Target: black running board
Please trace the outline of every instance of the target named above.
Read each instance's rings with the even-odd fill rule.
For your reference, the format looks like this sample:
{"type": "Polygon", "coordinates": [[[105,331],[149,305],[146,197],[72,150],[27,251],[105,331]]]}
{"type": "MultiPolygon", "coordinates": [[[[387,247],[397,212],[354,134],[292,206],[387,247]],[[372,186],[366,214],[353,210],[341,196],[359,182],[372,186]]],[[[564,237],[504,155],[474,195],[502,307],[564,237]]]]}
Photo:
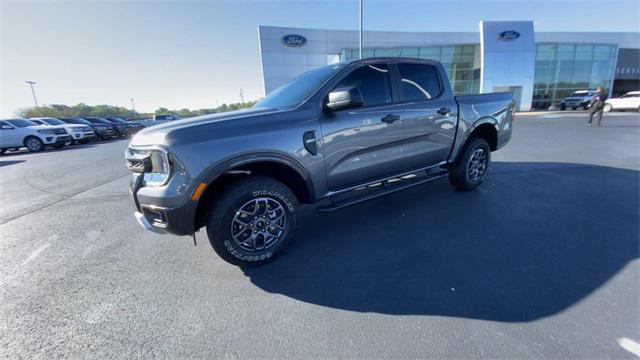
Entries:
{"type": "Polygon", "coordinates": [[[316,203],[316,210],[323,212],[330,212],[373,199],[416,186],[444,178],[448,175],[448,171],[444,169],[434,174],[427,171],[423,171],[401,177],[389,179],[355,189],[345,194],[341,194],[329,197],[320,202],[316,203]]]}

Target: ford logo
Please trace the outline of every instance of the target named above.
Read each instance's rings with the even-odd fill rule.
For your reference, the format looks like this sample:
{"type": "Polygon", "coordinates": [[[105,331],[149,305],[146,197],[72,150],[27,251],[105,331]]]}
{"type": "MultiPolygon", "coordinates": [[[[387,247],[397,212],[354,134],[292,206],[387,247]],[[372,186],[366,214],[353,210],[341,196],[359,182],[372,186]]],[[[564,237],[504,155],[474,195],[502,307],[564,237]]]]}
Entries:
{"type": "Polygon", "coordinates": [[[498,36],[498,39],[504,41],[512,41],[520,37],[520,33],[510,30],[509,31],[505,31],[501,32],[498,36]]]}
{"type": "Polygon", "coordinates": [[[291,47],[301,47],[305,45],[307,41],[307,39],[303,36],[294,34],[291,34],[283,36],[281,40],[284,46],[291,47]]]}

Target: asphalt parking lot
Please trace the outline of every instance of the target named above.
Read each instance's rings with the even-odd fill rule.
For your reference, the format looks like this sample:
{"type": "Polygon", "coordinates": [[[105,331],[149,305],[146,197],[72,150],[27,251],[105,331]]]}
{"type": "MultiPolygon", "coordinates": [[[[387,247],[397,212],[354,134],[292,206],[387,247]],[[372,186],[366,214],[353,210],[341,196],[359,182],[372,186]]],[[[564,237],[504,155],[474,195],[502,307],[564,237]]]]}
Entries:
{"type": "Polygon", "coordinates": [[[33,154],[16,152],[0,159],[0,358],[130,358],[135,357],[214,358],[634,358],[633,348],[640,340],[640,271],[639,254],[640,116],[636,113],[606,113],[603,128],[585,128],[583,112],[517,116],[512,142],[493,155],[493,167],[486,184],[474,193],[455,192],[445,179],[329,214],[304,208],[295,243],[280,258],[266,266],[244,270],[221,261],[211,249],[202,230],[195,248],[190,237],[159,236],[142,230],[134,220],[127,190],[129,175],[122,160],[127,140],[81,146],[33,154]]]}

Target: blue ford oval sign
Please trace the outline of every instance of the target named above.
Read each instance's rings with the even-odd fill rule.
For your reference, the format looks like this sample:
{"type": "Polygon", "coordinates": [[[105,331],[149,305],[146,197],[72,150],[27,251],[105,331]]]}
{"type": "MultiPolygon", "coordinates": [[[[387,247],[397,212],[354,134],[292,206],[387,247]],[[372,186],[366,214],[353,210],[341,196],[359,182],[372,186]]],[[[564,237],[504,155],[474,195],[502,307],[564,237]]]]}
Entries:
{"type": "Polygon", "coordinates": [[[498,36],[498,39],[504,41],[512,41],[520,37],[520,33],[510,30],[509,31],[505,31],[501,32],[498,36]]]}
{"type": "Polygon", "coordinates": [[[305,45],[307,41],[307,40],[304,36],[300,35],[292,34],[287,35],[283,36],[281,40],[284,46],[291,47],[301,47],[305,45]]]}

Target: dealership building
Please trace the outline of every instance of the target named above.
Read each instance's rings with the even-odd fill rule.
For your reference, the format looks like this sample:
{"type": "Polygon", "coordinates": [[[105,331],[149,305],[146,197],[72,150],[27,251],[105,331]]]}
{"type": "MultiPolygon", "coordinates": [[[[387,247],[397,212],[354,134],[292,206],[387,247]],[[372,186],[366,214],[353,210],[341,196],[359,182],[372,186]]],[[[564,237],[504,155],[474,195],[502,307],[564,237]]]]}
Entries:
{"type": "MultiPolygon", "coordinates": [[[[512,91],[521,111],[537,108],[557,108],[562,98],[577,90],[604,87],[611,96],[634,90],[640,90],[640,33],[594,32],[535,32],[533,21],[480,21],[479,32],[391,32],[365,31],[363,35],[363,57],[406,57],[438,60],[443,64],[456,94],[470,94],[503,91],[512,91]]],[[[358,59],[358,31],[346,30],[329,30],[260,26],[258,30],[263,86],[266,94],[300,74],[311,69],[333,63],[358,59]]]]}

